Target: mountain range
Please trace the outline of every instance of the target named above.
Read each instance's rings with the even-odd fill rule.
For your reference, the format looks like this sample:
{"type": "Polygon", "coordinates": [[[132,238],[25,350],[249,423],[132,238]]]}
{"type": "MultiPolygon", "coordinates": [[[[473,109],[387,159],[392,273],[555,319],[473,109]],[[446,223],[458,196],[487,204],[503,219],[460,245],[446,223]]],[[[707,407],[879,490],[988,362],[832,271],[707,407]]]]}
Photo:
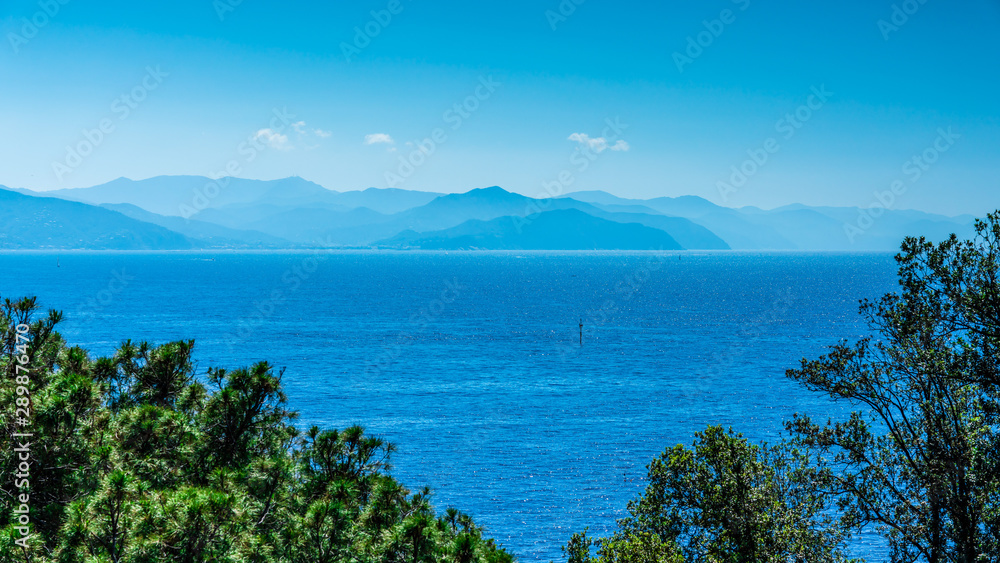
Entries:
{"type": "Polygon", "coordinates": [[[953,233],[966,237],[972,233],[973,216],[950,217],[917,211],[792,205],[770,210],[753,207],[727,208],[695,196],[624,199],[602,191],[582,191],[545,199],[531,198],[493,186],[456,194],[374,188],[358,191],[337,192],[298,177],[268,181],[233,178],[212,179],[198,176],[161,176],[139,181],[121,178],[98,186],[40,192],[0,187],[0,249],[62,249],[171,250],[221,248],[285,248],[330,247],[424,249],[598,250],[631,249],[710,250],[895,250],[906,235],[920,235],[939,240],[953,233]]]}

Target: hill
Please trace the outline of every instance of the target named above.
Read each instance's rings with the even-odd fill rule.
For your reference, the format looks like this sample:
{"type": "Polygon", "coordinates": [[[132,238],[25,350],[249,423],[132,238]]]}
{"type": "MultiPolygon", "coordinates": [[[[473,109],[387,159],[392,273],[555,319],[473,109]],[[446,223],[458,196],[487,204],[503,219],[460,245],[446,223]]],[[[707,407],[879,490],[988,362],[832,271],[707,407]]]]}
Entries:
{"type": "MultiPolygon", "coordinates": [[[[441,194],[426,192],[371,188],[361,191],[337,192],[296,176],[274,180],[258,180],[229,177],[214,179],[201,176],[159,176],[142,180],[120,178],[94,187],[63,189],[45,192],[45,196],[93,204],[113,204],[128,203],[159,215],[188,217],[203,210],[243,204],[264,205],[286,207],[317,207],[345,211],[358,207],[367,207],[381,213],[395,213],[427,203],[441,194]]],[[[28,195],[43,195],[25,190],[19,190],[28,195]]]]}
{"type": "MultiPolygon", "coordinates": [[[[235,178],[212,179],[198,176],[161,176],[138,181],[122,178],[98,186],[39,193],[23,190],[14,190],[26,196],[57,198],[106,207],[140,221],[173,231],[173,235],[155,230],[171,249],[182,239],[197,247],[252,248],[285,248],[311,246],[367,247],[390,240],[400,242],[419,233],[439,235],[471,221],[488,222],[504,217],[526,217],[552,211],[576,210],[583,214],[572,215],[587,225],[592,224],[582,215],[621,224],[637,224],[668,234],[678,246],[691,250],[894,251],[904,237],[910,234],[938,239],[951,235],[970,236],[973,218],[969,216],[950,217],[910,210],[877,210],[877,219],[870,219],[867,207],[814,207],[798,204],[767,210],[754,207],[727,208],[697,196],[659,197],[645,200],[622,198],[603,191],[579,191],[548,199],[532,198],[494,186],[450,194],[375,188],[340,193],[298,177],[264,181],[235,178]]],[[[52,247],[45,230],[24,231],[18,244],[39,248],[52,247]]],[[[94,244],[127,244],[98,237],[99,224],[91,223],[90,236],[102,239],[94,244]]],[[[135,244],[155,244],[153,238],[135,244]]],[[[151,236],[153,232],[144,227],[139,231],[151,236]]]]}
{"type": "Polygon", "coordinates": [[[258,231],[233,229],[212,223],[179,217],[159,215],[145,210],[131,204],[103,204],[99,206],[114,211],[143,222],[155,224],[181,234],[191,239],[196,239],[210,246],[229,247],[261,247],[278,248],[292,245],[291,241],[258,231]]]}
{"type": "Polygon", "coordinates": [[[528,197],[494,186],[487,188],[475,189],[464,193],[443,195],[427,204],[390,217],[387,221],[351,230],[356,235],[364,234],[365,242],[376,243],[399,233],[409,231],[424,233],[449,229],[473,220],[488,221],[503,217],[525,217],[544,212],[559,210],[575,210],[581,212],[573,217],[580,217],[584,215],[619,223],[636,223],[665,232],[685,249],[727,249],[728,245],[709,230],[685,218],[667,217],[656,214],[626,213],[613,213],[589,203],[567,198],[537,199],[528,197]]]}
{"type": "Polygon", "coordinates": [[[61,249],[172,250],[196,248],[202,246],[180,234],[160,226],[136,220],[111,210],[56,198],[34,197],[22,194],[6,189],[0,189],[0,249],[61,249]]]}
{"type": "Polygon", "coordinates": [[[578,210],[566,209],[544,212],[526,217],[510,216],[497,218],[489,221],[471,220],[451,229],[424,233],[409,231],[378,243],[379,246],[430,249],[546,250],[678,250],[683,248],[670,235],[663,231],[635,223],[624,224],[594,217],[578,210]]]}
{"type": "Polygon", "coordinates": [[[919,211],[897,209],[875,210],[878,219],[868,220],[868,210],[856,207],[812,207],[800,204],[790,205],[767,211],[756,207],[724,208],[697,196],[662,197],[645,200],[620,198],[602,191],[571,192],[562,197],[589,202],[608,210],[642,206],[666,215],[686,218],[704,227],[722,239],[733,249],[764,250],[895,251],[906,236],[923,236],[936,239],[945,238],[952,233],[968,237],[973,231],[973,218],[969,216],[948,217],[919,211]],[[859,233],[854,229],[859,223],[866,227],[859,233]]]}

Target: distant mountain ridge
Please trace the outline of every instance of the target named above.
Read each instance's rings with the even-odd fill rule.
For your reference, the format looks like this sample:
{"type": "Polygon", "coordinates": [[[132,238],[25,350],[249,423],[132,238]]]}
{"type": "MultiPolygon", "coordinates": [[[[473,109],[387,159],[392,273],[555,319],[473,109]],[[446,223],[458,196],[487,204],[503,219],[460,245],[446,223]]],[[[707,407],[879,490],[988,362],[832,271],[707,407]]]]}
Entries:
{"type": "Polygon", "coordinates": [[[506,216],[486,221],[472,219],[449,229],[424,233],[406,231],[388,240],[379,242],[376,246],[403,247],[444,250],[682,250],[681,245],[666,232],[636,223],[621,223],[595,217],[575,209],[557,209],[526,217],[506,216]]]}
{"type": "Polygon", "coordinates": [[[859,233],[851,227],[858,227],[859,217],[865,213],[859,208],[813,207],[797,204],[770,210],[748,207],[736,209],[719,206],[697,196],[663,197],[646,200],[620,198],[602,191],[571,192],[563,197],[609,205],[643,205],[663,214],[686,218],[709,229],[728,243],[733,249],[750,250],[883,251],[895,251],[906,236],[923,236],[936,241],[955,233],[964,238],[973,235],[974,217],[966,215],[951,217],[910,210],[885,210],[859,233]]]}
{"type": "Polygon", "coordinates": [[[43,193],[48,197],[55,197],[93,204],[112,204],[127,203],[160,215],[189,217],[204,210],[243,204],[310,207],[316,206],[345,211],[362,206],[386,213],[394,213],[427,203],[442,194],[415,191],[367,189],[362,192],[337,192],[296,176],[275,180],[257,180],[227,177],[214,179],[200,176],[160,176],[138,181],[122,178],[92,187],[55,190],[43,193]]]}
{"type": "Polygon", "coordinates": [[[52,198],[30,196],[0,188],[0,250],[45,249],[154,250],[182,250],[198,248],[202,245],[180,234],[160,226],[130,218],[114,211],[81,203],[52,198]]]}
{"type": "Polygon", "coordinates": [[[42,192],[3,188],[0,201],[4,230],[0,237],[1,248],[66,248],[133,249],[350,247],[536,249],[632,249],[653,247],[677,250],[808,250],[831,251],[895,250],[906,235],[922,235],[934,239],[972,233],[972,216],[949,217],[909,210],[887,210],[860,228],[865,211],[855,208],[813,207],[797,204],[770,210],[722,207],[696,196],[624,199],[602,191],[580,191],[549,199],[535,199],[494,186],[452,194],[377,188],[337,192],[296,176],[277,180],[215,179],[198,176],[161,176],[138,181],[122,178],[98,186],[42,192]],[[519,220],[526,230],[511,229],[519,220]]]}
{"type": "Polygon", "coordinates": [[[101,204],[100,207],[114,211],[137,220],[161,226],[183,235],[191,239],[201,240],[211,246],[280,248],[289,246],[290,241],[260,232],[232,229],[218,224],[169,216],[160,215],[150,212],[131,204],[123,203],[119,204],[101,204]]]}

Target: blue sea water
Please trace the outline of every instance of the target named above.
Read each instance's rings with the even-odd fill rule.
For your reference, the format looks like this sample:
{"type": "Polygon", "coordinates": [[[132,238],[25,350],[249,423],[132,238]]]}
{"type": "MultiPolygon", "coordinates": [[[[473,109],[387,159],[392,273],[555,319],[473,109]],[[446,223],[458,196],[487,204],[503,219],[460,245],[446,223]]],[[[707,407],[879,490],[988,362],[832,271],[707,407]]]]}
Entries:
{"type": "MultiPolygon", "coordinates": [[[[731,426],[753,440],[777,440],[785,420],[798,411],[822,417],[842,415],[848,407],[802,389],[783,375],[803,357],[814,357],[839,340],[867,334],[857,311],[858,301],[895,290],[895,267],[891,254],[755,253],[454,253],[357,251],[329,253],[20,253],[0,255],[0,296],[37,295],[44,307],[62,309],[67,317],[59,330],[69,343],[85,346],[94,356],[110,354],[122,339],[158,341],[194,338],[199,366],[237,367],[265,359],[282,368],[290,405],[301,414],[301,426],[343,427],[357,423],[399,445],[392,473],[414,490],[430,485],[437,507],[454,506],[470,514],[523,562],[561,560],[560,548],[573,532],[589,527],[593,535],[605,535],[644,486],[645,465],[667,446],[691,442],[693,433],[712,423],[731,426]]],[[[878,555],[878,541],[865,536],[856,541],[859,555],[878,555]]]]}

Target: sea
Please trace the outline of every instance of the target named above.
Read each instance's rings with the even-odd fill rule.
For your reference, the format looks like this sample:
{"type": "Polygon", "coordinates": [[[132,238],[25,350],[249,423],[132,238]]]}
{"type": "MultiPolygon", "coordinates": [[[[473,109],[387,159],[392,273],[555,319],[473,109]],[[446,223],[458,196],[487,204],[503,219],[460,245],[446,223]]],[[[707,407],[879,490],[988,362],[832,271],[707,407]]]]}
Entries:
{"type": "MultiPolygon", "coordinates": [[[[564,561],[561,548],[573,533],[589,528],[591,536],[609,535],[628,504],[645,489],[646,465],[666,448],[691,442],[708,424],[730,427],[755,442],[781,440],[784,422],[799,412],[820,419],[844,417],[853,407],[803,388],[784,375],[804,358],[816,358],[841,339],[856,340],[869,332],[858,312],[859,301],[896,290],[895,263],[890,253],[698,252],[416,252],[320,250],[295,252],[24,252],[0,254],[0,297],[37,296],[42,306],[65,312],[59,330],[68,343],[88,349],[92,357],[110,355],[124,339],[157,343],[194,338],[198,372],[210,367],[235,368],[266,360],[281,370],[290,408],[298,411],[300,427],[340,428],[357,424],[397,445],[392,474],[414,492],[430,486],[437,510],[453,506],[469,514],[522,562],[564,561]]],[[[879,561],[885,546],[868,533],[853,540],[853,553],[879,561]]]]}

